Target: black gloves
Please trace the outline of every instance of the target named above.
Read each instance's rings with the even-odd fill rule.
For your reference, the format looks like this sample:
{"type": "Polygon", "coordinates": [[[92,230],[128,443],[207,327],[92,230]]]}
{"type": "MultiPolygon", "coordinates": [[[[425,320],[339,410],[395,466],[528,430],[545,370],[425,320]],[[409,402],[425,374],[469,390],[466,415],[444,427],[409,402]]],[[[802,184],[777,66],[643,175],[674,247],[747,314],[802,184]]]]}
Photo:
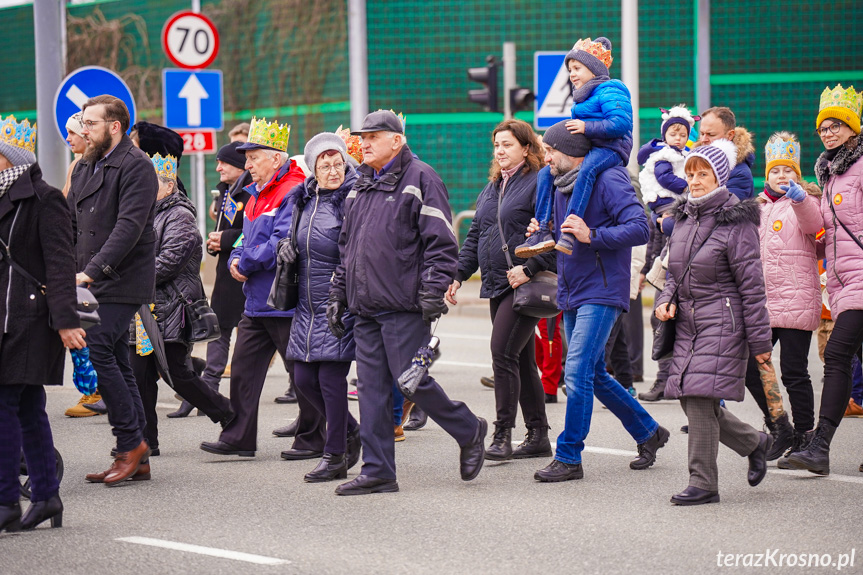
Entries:
{"type": "Polygon", "coordinates": [[[278,251],[277,258],[279,263],[283,265],[288,265],[294,263],[297,259],[298,255],[290,237],[286,237],[281,239],[278,244],[278,251]]]}
{"type": "Polygon", "coordinates": [[[326,310],[326,315],[330,332],[336,337],[340,339],[345,335],[345,328],[343,318],[346,308],[345,300],[337,294],[331,293],[329,299],[326,310]]]}
{"type": "Polygon", "coordinates": [[[448,307],[444,300],[443,294],[436,295],[426,291],[419,291],[419,304],[421,308],[424,322],[429,325],[443,314],[448,313],[448,307]]]}

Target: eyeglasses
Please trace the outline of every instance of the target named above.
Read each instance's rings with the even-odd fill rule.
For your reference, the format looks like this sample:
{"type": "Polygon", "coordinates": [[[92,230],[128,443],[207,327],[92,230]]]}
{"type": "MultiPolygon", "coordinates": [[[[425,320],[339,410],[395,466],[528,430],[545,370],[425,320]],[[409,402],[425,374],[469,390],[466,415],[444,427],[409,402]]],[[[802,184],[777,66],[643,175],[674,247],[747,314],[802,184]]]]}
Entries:
{"type": "Polygon", "coordinates": [[[82,122],[83,126],[89,130],[91,130],[96,124],[101,123],[107,123],[111,121],[105,120],[98,120],[96,121],[86,121],[82,122]]]}
{"type": "Polygon", "coordinates": [[[816,134],[821,137],[825,137],[829,134],[827,133],[838,134],[842,126],[842,122],[835,122],[828,126],[820,128],[815,130],[816,134]]]}
{"type": "Polygon", "coordinates": [[[321,165],[317,167],[318,171],[325,174],[333,171],[337,172],[341,172],[345,170],[345,163],[338,163],[331,165],[327,164],[321,165]]]}

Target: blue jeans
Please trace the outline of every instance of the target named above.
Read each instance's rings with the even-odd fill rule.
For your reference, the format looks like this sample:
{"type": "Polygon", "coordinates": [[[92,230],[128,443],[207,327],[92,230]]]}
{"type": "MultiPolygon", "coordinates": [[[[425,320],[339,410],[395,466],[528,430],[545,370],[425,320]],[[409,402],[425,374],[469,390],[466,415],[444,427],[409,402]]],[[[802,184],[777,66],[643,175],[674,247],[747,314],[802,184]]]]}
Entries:
{"type": "MultiPolygon", "coordinates": [[[[576,183],[569,201],[567,214],[562,214],[556,225],[561,225],[568,215],[573,214],[583,218],[598,174],[607,169],[622,164],[619,155],[609,148],[593,148],[585,157],[576,180],[576,183]]],[[[535,216],[540,224],[540,229],[546,230],[548,225],[552,220],[553,206],[554,177],[550,172],[550,167],[546,166],[539,171],[537,178],[537,184],[535,216]]]]}
{"type": "Polygon", "coordinates": [[[580,464],[585,440],[590,428],[594,395],[621,421],[627,431],[637,443],[644,443],[658,430],[658,424],[645,410],[605,369],[605,346],[615,321],[621,312],[620,308],[596,304],[585,304],[575,311],[563,311],[564,335],[568,342],[568,350],[565,367],[565,382],[567,390],[567,401],[564,431],[558,436],[555,459],[568,464],[580,464]]]}

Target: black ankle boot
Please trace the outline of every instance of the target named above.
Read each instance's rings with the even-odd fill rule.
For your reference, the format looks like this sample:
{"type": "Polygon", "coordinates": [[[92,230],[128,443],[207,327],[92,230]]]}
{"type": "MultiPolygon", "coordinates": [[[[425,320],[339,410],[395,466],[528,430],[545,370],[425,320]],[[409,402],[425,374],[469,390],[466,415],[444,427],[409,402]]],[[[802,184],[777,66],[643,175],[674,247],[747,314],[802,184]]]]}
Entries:
{"type": "Polygon", "coordinates": [[[511,436],[511,428],[496,424],[492,442],[486,451],[485,455],[485,459],[489,460],[500,461],[511,459],[513,454],[511,436]]]}
{"type": "Polygon", "coordinates": [[[46,501],[31,503],[21,520],[21,526],[22,530],[29,530],[33,529],[41,523],[50,519],[52,529],[58,527],[62,527],[63,504],[58,495],[56,495],[46,501]]]}
{"type": "Polygon", "coordinates": [[[789,421],[787,414],[783,413],[775,422],[766,417],[765,422],[773,438],[773,445],[767,455],[767,461],[772,461],[777,459],[783,455],[794,443],[794,431],[793,427],[789,421]]]}
{"type": "Polygon", "coordinates": [[[513,459],[533,458],[544,457],[550,457],[552,454],[547,427],[540,427],[538,428],[528,428],[524,441],[516,447],[512,454],[513,459]]]}
{"type": "Polygon", "coordinates": [[[648,392],[640,393],[638,395],[638,399],[642,401],[650,401],[648,402],[658,401],[664,399],[665,381],[655,381],[652,387],[648,392]]]}
{"type": "Polygon", "coordinates": [[[794,469],[804,469],[819,475],[829,475],[829,447],[835,432],[837,428],[825,419],[821,418],[809,444],[805,449],[792,454],[788,458],[788,462],[794,469]]]}
{"type": "Polygon", "coordinates": [[[21,517],[22,515],[20,505],[17,501],[13,504],[5,505],[0,505],[0,532],[15,532],[21,530],[21,517]]]}
{"type": "Polygon", "coordinates": [[[329,481],[339,479],[346,479],[348,467],[344,454],[334,454],[324,453],[322,459],[314,470],[304,476],[304,481],[312,483],[329,481]]]}
{"type": "Polygon", "coordinates": [[[167,415],[168,418],[183,418],[188,416],[195,407],[184,399],[179,408],[175,411],[168,414],[167,415]]]}
{"type": "Polygon", "coordinates": [[[778,469],[794,469],[788,461],[788,457],[793,454],[803,450],[807,448],[811,440],[814,435],[814,431],[808,431],[806,432],[794,431],[794,440],[791,447],[786,451],[783,457],[778,460],[777,465],[778,469]]]}

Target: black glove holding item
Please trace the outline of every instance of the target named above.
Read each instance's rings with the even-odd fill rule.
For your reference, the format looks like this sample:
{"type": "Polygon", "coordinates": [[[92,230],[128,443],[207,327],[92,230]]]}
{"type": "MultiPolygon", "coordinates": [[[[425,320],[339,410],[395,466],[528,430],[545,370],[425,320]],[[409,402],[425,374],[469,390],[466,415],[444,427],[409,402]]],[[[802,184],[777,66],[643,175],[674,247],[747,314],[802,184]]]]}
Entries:
{"type": "Polygon", "coordinates": [[[343,319],[344,314],[346,310],[346,305],[342,297],[335,293],[331,293],[329,299],[326,310],[326,315],[330,332],[336,337],[340,339],[344,336],[346,328],[343,319]]]}
{"type": "Polygon", "coordinates": [[[448,307],[444,300],[443,294],[438,295],[425,291],[419,291],[419,304],[421,308],[424,322],[429,325],[443,314],[448,313],[448,307]]]}
{"type": "Polygon", "coordinates": [[[278,262],[283,265],[289,265],[295,262],[297,259],[298,254],[292,243],[292,238],[287,237],[281,239],[278,244],[277,255],[278,262]]]}

